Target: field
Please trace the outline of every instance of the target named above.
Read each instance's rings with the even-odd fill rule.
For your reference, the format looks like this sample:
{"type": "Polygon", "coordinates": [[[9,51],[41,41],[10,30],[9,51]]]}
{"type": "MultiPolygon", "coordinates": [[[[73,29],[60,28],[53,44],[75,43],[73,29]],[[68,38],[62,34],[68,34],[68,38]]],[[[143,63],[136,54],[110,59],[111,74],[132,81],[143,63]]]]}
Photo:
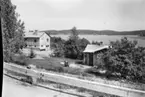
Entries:
{"type": "MultiPolygon", "coordinates": [[[[110,41],[113,41],[118,40],[124,37],[126,37],[130,40],[137,40],[138,42],[138,46],[142,46],[145,47],[145,38],[144,37],[140,37],[136,35],[79,35],[80,38],[85,38],[91,42],[94,41],[101,41],[105,44],[109,44],[110,41]]],[[[50,36],[60,37],[64,39],[68,39],[69,35],[52,35],[50,36]]]]}

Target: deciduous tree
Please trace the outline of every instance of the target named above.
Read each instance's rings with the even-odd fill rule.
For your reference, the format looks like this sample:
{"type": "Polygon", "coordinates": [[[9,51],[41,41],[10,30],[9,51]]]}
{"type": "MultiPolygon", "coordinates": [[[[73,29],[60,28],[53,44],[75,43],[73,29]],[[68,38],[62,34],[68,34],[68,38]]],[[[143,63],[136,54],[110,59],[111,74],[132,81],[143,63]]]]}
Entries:
{"type": "Polygon", "coordinates": [[[11,59],[11,54],[16,53],[20,50],[19,49],[23,47],[23,42],[24,44],[23,40],[24,26],[24,22],[23,22],[19,19],[18,18],[19,16],[17,12],[16,14],[15,8],[16,10],[16,6],[11,3],[11,0],[1,0],[0,3],[0,5],[2,9],[1,14],[3,31],[2,35],[3,39],[3,47],[4,61],[10,61],[11,59]]]}

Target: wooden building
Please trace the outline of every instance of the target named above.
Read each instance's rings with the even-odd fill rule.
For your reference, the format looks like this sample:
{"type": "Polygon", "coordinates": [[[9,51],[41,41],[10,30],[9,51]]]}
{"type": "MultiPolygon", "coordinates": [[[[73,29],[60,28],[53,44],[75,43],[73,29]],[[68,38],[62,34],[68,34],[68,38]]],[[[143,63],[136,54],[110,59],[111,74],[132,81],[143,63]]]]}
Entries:
{"type": "Polygon", "coordinates": [[[105,51],[110,47],[108,45],[104,45],[98,46],[99,45],[88,44],[83,52],[84,52],[84,61],[83,59],[84,63],[85,64],[90,66],[94,66],[95,62],[96,62],[95,59],[96,59],[99,52],[105,51]]]}

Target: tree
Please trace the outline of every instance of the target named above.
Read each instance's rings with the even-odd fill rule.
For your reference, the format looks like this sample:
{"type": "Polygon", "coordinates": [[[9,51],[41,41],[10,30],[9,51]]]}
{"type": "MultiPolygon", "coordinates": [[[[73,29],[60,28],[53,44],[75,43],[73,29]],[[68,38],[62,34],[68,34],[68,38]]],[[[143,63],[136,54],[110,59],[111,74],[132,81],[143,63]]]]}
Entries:
{"type": "Polygon", "coordinates": [[[76,27],[73,27],[71,30],[71,34],[69,38],[69,39],[77,41],[79,39],[78,35],[78,31],[77,31],[76,27]]]}
{"type": "Polygon", "coordinates": [[[1,15],[2,19],[3,31],[2,35],[3,39],[3,47],[4,61],[10,61],[11,59],[11,54],[16,53],[20,50],[19,49],[23,47],[23,42],[24,44],[23,39],[24,27],[24,23],[20,20],[17,18],[19,17],[18,13],[15,12],[16,6],[12,4],[10,0],[1,0],[0,6],[2,7],[1,15]]]}
{"type": "Polygon", "coordinates": [[[84,39],[80,39],[78,35],[78,30],[77,32],[76,27],[73,27],[71,31],[72,32],[68,40],[65,42],[64,47],[64,53],[65,57],[69,58],[78,59],[83,59],[83,52],[85,48],[87,45],[88,44],[90,43],[87,39],[83,38],[84,39]]]}
{"type": "Polygon", "coordinates": [[[145,70],[144,72],[145,66],[145,47],[138,47],[137,45],[137,41],[130,41],[125,37],[120,40],[114,41],[113,43],[113,40],[110,44],[112,48],[110,48],[107,52],[102,55],[101,60],[103,62],[103,66],[111,75],[114,74],[120,74],[120,77],[134,81],[141,81],[145,80],[145,70]]]}
{"type": "Polygon", "coordinates": [[[87,39],[83,38],[81,39],[79,39],[78,42],[78,50],[79,48],[78,57],[77,58],[81,60],[83,59],[83,52],[88,44],[90,44],[90,43],[87,39]]]}
{"type": "Polygon", "coordinates": [[[64,57],[64,48],[63,50],[64,46],[65,40],[61,39],[63,38],[57,37],[52,37],[51,40],[51,49],[53,49],[55,56],[60,57],[64,57]]]}

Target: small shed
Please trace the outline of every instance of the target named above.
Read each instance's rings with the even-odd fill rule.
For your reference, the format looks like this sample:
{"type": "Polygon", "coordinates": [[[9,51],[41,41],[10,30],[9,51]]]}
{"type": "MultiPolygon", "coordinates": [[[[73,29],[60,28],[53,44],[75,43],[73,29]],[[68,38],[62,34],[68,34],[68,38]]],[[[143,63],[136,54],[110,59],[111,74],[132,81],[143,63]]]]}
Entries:
{"type": "Polygon", "coordinates": [[[97,55],[99,52],[103,52],[105,51],[110,47],[107,45],[99,45],[101,46],[98,45],[88,44],[83,52],[84,54],[84,61],[83,59],[84,63],[85,64],[90,66],[94,66],[95,62],[96,57],[97,59],[97,55]]]}

